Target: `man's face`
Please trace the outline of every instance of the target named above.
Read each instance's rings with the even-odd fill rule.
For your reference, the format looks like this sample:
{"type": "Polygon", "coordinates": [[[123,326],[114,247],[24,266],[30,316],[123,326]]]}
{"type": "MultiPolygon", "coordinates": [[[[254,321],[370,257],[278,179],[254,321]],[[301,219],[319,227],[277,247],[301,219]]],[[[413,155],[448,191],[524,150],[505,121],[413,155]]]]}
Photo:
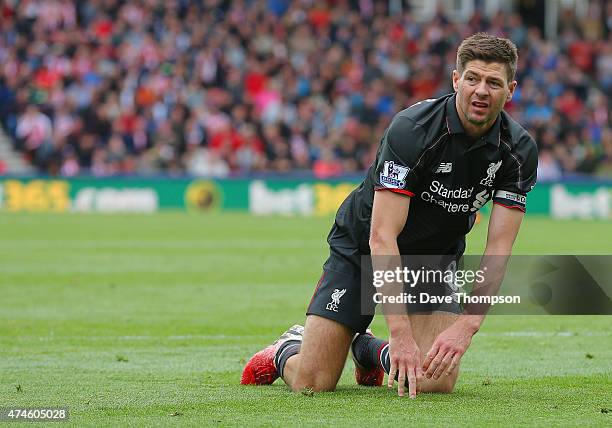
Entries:
{"type": "Polygon", "coordinates": [[[504,104],[511,99],[516,87],[517,81],[508,82],[506,65],[494,62],[489,63],[479,60],[474,60],[467,63],[461,75],[454,69],[453,74],[453,87],[457,94],[456,106],[461,121],[468,134],[478,136],[486,133],[492,125],[503,108],[504,104]]]}

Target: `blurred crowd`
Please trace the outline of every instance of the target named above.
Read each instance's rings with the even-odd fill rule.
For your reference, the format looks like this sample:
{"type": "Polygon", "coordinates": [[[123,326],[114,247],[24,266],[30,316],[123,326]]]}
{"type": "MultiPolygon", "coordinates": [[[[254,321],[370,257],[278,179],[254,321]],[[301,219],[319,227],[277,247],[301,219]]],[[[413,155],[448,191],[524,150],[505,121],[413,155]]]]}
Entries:
{"type": "Polygon", "coordinates": [[[389,13],[387,2],[368,0],[263,0],[259,1],[181,0],[90,0],[84,3],[67,0],[5,0],[0,7],[0,121],[16,147],[40,172],[54,175],[183,174],[219,177],[263,171],[311,171],[320,178],[360,172],[371,164],[382,134],[394,113],[422,99],[441,96],[452,91],[450,76],[455,64],[456,48],[463,38],[480,30],[511,38],[519,47],[518,90],[506,110],[528,129],[540,145],[540,179],[554,179],[576,173],[612,176],[612,131],[610,105],[612,90],[612,2],[591,2],[586,15],[579,20],[572,10],[562,10],[557,41],[547,41],[538,28],[528,28],[517,13],[501,12],[488,19],[477,11],[467,23],[452,22],[441,9],[431,23],[417,23],[407,7],[400,13],[389,13]]]}

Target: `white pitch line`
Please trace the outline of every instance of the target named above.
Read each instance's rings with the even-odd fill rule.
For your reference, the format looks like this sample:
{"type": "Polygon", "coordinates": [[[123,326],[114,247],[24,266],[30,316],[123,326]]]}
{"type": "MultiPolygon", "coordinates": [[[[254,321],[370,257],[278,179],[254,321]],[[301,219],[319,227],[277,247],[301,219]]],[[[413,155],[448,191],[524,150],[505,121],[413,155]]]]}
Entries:
{"type": "Polygon", "coordinates": [[[322,247],[324,242],[320,239],[262,240],[230,239],[222,240],[209,239],[200,242],[186,241],[165,241],[143,240],[134,241],[114,240],[98,240],[94,242],[80,241],[52,240],[3,240],[0,244],[0,249],[8,249],[25,248],[27,249],[61,245],[62,249],[102,249],[106,248],[113,249],[118,248],[129,249],[133,248],[140,249],[162,248],[163,249],[192,249],[205,248],[220,249],[250,248],[267,249],[271,248],[280,249],[285,248],[322,247]]]}
{"type": "Polygon", "coordinates": [[[518,337],[567,337],[590,336],[608,336],[612,335],[612,332],[572,332],[568,331],[552,332],[524,331],[519,331],[515,332],[481,332],[477,335],[488,336],[495,336],[518,337]]]}
{"type": "MultiPolygon", "coordinates": [[[[182,335],[160,336],[143,335],[123,336],[20,336],[19,340],[29,340],[34,339],[43,340],[73,340],[77,339],[93,341],[113,340],[128,341],[167,340],[247,340],[258,338],[266,339],[267,335],[231,335],[218,334],[214,335],[182,335]]],[[[600,337],[612,335],[612,332],[571,332],[567,331],[555,332],[517,331],[515,332],[479,332],[478,336],[501,337],[600,337]]]]}

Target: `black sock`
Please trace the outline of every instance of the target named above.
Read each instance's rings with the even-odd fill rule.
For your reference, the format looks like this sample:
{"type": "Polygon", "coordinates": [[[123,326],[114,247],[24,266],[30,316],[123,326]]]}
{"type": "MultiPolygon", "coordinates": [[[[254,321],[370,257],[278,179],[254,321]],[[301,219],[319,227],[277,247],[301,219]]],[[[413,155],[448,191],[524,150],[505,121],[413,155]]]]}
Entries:
{"type": "Polygon", "coordinates": [[[389,372],[390,364],[388,349],[388,342],[384,340],[377,338],[370,334],[366,333],[367,334],[361,334],[353,341],[353,354],[360,365],[367,368],[378,367],[382,367],[387,374],[389,372]]]}
{"type": "Polygon", "coordinates": [[[286,362],[291,357],[299,353],[301,346],[301,341],[297,340],[289,340],[281,345],[277,351],[275,356],[274,363],[276,367],[280,377],[283,378],[283,374],[286,362]]]}

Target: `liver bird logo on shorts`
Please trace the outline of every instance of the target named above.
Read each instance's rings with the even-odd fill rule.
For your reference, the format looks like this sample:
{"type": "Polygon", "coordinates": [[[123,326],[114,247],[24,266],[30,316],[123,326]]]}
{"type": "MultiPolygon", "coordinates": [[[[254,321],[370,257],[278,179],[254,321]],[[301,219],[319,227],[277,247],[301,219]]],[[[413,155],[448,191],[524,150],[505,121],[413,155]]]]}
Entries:
{"type": "Polygon", "coordinates": [[[326,309],[331,311],[338,312],[338,305],[340,304],[340,300],[342,296],[346,293],[346,289],[338,290],[340,289],[334,289],[334,290],[331,296],[332,301],[330,302],[326,305],[326,309]]]}

